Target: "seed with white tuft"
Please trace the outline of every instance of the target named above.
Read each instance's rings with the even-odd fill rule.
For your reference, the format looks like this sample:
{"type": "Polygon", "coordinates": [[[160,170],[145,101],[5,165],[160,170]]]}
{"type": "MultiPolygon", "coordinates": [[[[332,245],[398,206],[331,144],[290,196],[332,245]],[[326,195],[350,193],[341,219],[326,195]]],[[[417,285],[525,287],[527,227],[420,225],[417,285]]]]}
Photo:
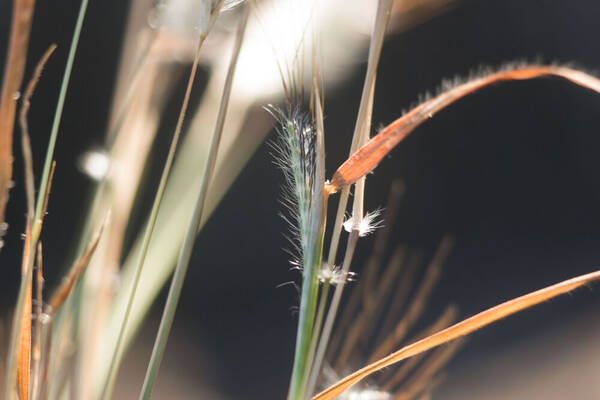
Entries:
{"type": "Polygon", "coordinates": [[[382,226],[383,220],[375,220],[381,215],[381,209],[377,209],[377,210],[367,213],[363,218],[356,222],[354,217],[351,217],[343,223],[344,228],[348,233],[354,230],[359,232],[359,236],[362,237],[367,235],[371,233],[376,229],[382,226]]]}
{"type": "Polygon", "coordinates": [[[321,283],[328,283],[335,286],[336,285],[345,283],[345,282],[354,280],[355,273],[351,272],[344,272],[341,268],[337,266],[329,267],[324,262],[323,266],[319,272],[318,278],[321,283]]]}

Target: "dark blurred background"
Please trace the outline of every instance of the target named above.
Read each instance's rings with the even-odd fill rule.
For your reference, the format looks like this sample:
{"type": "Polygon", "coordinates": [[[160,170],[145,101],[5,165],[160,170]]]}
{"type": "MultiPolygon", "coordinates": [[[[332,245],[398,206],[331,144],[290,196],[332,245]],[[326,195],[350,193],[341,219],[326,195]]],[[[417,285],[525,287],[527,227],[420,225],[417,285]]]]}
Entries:
{"type": "MultiPolygon", "coordinates": [[[[597,268],[600,263],[600,160],[597,155],[600,144],[600,95],[553,77],[526,82],[506,83],[482,90],[439,113],[398,146],[367,181],[366,206],[370,210],[384,205],[392,179],[402,178],[407,190],[394,225],[392,244],[407,242],[411,248],[422,249],[427,260],[445,233],[453,234],[457,243],[444,267],[443,277],[428,307],[434,317],[445,303],[455,302],[466,317],[502,301],[597,268]]],[[[300,276],[290,270],[282,234],[288,229],[278,215],[281,173],[273,167],[268,146],[261,145],[199,236],[157,389],[157,398],[197,398],[201,395],[171,392],[205,380],[209,398],[257,399],[282,398],[286,391],[292,363],[298,296],[293,286],[276,287],[300,276]]],[[[384,46],[376,90],[373,120],[375,127],[391,122],[417,101],[419,95],[436,89],[443,78],[466,75],[478,66],[494,66],[517,60],[571,63],[593,73],[600,71],[600,52],[598,47],[600,3],[594,1],[462,1],[442,14],[409,31],[389,38],[384,46]]],[[[92,183],[75,166],[77,157],[92,146],[102,144],[127,12],[127,1],[91,1],[73,73],[56,152],[57,170],[43,236],[46,273],[49,287],[58,282],[60,267],[70,260],[92,183]]],[[[548,353],[580,345],[579,334],[591,339],[586,345],[598,347],[600,328],[596,311],[600,301],[598,286],[544,304],[475,333],[446,369],[449,394],[474,369],[486,371],[505,353],[533,345],[568,328],[568,333],[553,337],[548,353]]],[[[58,2],[37,2],[26,77],[41,53],[54,41],[59,46],[38,87],[30,114],[35,168],[40,170],[64,64],[79,1],[65,0],[58,2]]],[[[347,155],[365,69],[363,64],[343,87],[326,92],[327,169],[329,177],[347,155]]],[[[15,182],[8,208],[9,233],[0,256],[0,312],[6,319],[15,303],[24,217],[21,157],[15,157],[15,182]]],[[[161,295],[129,359],[121,387],[140,387],[164,299],[161,295]]],[[[4,59],[10,16],[10,0],[0,1],[0,60],[4,59]]],[[[156,143],[155,165],[146,176],[156,180],[170,135],[164,128],[156,143]]],[[[599,397],[598,380],[587,380],[583,364],[563,385],[586,386],[599,397]]],[[[486,388],[489,398],[506,390],[514,381],[497,376],[486,388]]],[[[358,273],[373,244],[370,239],[360,241],[353,269],[358,273]]],[[[514,358],[506,365],[523,364],[541,367],[566,362],[563,357],[539,362],[514,358]]],[[[151,191],[138,202],[141,210],[149,207],[151,191]]],[[[548,398],[535,391],[526,398],[548,398]]],[[[182,89],[173,96],[177,104],[182,89]]],[[[445,398],[443,385],[438,398],[445,398]]]]}

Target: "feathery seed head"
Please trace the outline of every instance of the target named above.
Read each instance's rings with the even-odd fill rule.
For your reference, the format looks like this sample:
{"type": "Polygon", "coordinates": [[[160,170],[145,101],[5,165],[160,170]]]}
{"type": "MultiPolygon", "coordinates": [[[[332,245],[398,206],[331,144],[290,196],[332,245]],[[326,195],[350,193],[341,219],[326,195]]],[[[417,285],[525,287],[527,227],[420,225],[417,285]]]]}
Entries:
{"type": "Polygon", "coordinates": [[[377,218],[381,215],[381,209],[377,209],[373,211],[368,213],[364,217],[357,221],[356,222],[353,216],[346,220],[343,225],[345,230],[348,232],[355,230],[359,232],[359,236],[363,237],[371,233],[376,229],[382,226],[383,221],[377,218]]]}
{"type": "Polygon", "coordinates": [[[276,140],[270,143],[273,152],[275,165],[281,169],[284,175],[282,203],[289,212],[282,217],[288,222],[296,239],[300,242],[296,247],[302,254],[306,246],[305,242],[310,228],[310,216],[314,190],[316,158],[316,131],[309,113],[303,111],[300,105],[288,104],[285,110],[270,105],[266,110],[277,120],[278,124],[277,130],[278,136],[276,140]]]}
{"type": "Polygon", "coordinates": [[[318,278],[321,283],[328,283],[334,286],[339,284],[343,284],[349,281],[353,281],[356,274],[353,272],[349,272],[345,273],[340,267],[335,265],[331,267],[327,265],[323,261],[322,267],[319,272],[318,278]]]}

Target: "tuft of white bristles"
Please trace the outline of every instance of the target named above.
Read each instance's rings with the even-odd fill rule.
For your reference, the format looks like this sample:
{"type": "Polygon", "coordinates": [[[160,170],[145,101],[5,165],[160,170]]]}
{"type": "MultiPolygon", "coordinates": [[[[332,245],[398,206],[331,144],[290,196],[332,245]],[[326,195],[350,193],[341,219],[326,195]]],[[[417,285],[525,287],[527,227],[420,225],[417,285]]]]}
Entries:
{"type": "Polygon", "coordinates": [[[339,284],[343,284],[349,281],[353,281],[356,274],[353,272],[344,272],[339,266],[335,266],[330,267],[324,262],[322,267],[318,274],[318,278],[321,283],[328,283],[333,286],[335,286],[339,284]]]}
{"type": "Polygon", "coordinates": [[[347,232],[358,231],[361,238],[371,233],[376,229],[382,226],[383,222],[381,219],[378,219],[381,214],[381,209],[378,209],[368,213],[363,217],[359,220],[357,220],[353,217],[348,218],[343,224],[344,228],[347,232]]]}

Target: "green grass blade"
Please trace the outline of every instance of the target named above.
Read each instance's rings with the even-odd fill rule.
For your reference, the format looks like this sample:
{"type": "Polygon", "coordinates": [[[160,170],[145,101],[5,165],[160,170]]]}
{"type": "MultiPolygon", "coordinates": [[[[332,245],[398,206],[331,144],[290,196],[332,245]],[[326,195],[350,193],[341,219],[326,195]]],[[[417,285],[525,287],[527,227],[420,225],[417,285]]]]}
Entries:
{"type": "Polygon", "coordinates": [[[149,399],[159,370],[172,324],[194,244],[201,221],[208,188],[215,164],[221,138],[235,70],[245,31],[248,15],[248,10],[246,7],[240,23],[223,93],[216,125],[209,149],[209,155],[201,186],[195,206],[193,215],[187,230],[183,244],[180,250],[172,281],[153,349],[151,358],[140,395],[140,399],[149,399]]]}
{"type": "Polygon", "coordinates": [[[124,313],[123,319],[111,360],[108,372],[108,378],[101,397],[103,399],[110,399],[112,394],[121,359],[123,354],[125,341],[125,335],[135,297],[139,284],[148,249],[163,198],[168,178],[173,164],[190,98],[199,63],[200,50],[212,26],[218,17],[219,9],[216,9],[213,13],[206,31],[201,34],[187,84],[186,91],[177,121],[175,131],[170,146],[168,155],[164,165],[159,184],[153,203],[149,220],[145,228],[139,258],[135,269],[135,273],[130,292],[124,313]]]}
{"type": "MultiPolygon", "coordinates": [[[[46,193],[50,171],[63,110],[72,69],[77,48],[88,4],[88,0],[82,0],[79,11],[71,43],[60,89],[58,101],[56,108],[44,164],[42,176],[36,204],[36,211],[33,224],[32,235],[32,239],[30,242],[30,254],[34,254],[35,250],[41,230],[42,212],[44,201],[44,194],[46,193]]],[[[17,303],[13,320],[6,373],[6,379],[4,391],[4,399],[10,399],[12,385],[16,372],[14,367],[16,355],[17,343],[24,306],[26,287],[27,282],[31,279],[33,271],[33,265],[34,257],[30,257],[26,273],[20,285],[17,303]]]]}

